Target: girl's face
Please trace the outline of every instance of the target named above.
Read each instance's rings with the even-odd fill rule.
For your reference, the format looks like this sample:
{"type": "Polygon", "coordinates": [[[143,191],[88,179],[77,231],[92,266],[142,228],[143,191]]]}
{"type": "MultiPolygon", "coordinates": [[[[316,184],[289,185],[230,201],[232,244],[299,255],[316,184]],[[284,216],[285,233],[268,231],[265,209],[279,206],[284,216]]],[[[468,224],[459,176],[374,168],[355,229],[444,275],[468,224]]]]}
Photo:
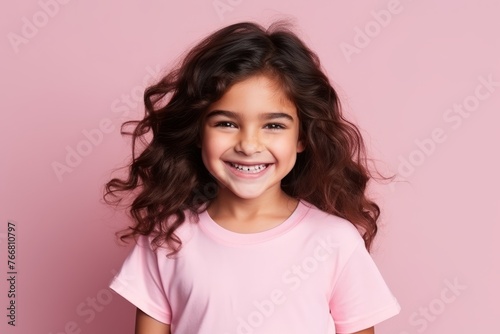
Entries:
{"type": "Polygon", "coordinates": [[[222,98],[211,105],[206,112],[203,126],[201,147],[203,162],[208,170],[216,179],[220,187],[220,191],[230,191],[239,198],[248,199],[254,199],[266,194],[281,194],[281,181],[291,170],[295,163],[297,153],[302,152],[304,148],[299,138],[299,122],[296,109],[293,103],[287,99],[284,93],[272,79],[262,75],[257,75],[235,84],[229,88],[222,98]]]}

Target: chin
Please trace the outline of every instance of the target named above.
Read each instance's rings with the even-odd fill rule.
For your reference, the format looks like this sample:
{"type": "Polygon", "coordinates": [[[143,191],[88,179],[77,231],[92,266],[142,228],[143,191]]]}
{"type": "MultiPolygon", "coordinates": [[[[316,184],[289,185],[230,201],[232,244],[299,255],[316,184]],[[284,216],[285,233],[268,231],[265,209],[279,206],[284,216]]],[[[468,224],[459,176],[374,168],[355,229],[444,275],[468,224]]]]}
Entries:
{"type": "Polygon", "coordinates": [[[252,199],[256,199],[262,196],[264,194],[261,192],[256,193],[250,192],[232,192],[234,196],[235,196],[241,199],[251,200],[252,199]]]}
{"type": "Polygon", "coordinates": [[[226,189],[233,195],[241,199],[246,199],[250,200],[252,199],[256,199],[264,195],[266,191],[261,189],[256,190],[252,190],[234,189],[227,187],[226,189]]]}

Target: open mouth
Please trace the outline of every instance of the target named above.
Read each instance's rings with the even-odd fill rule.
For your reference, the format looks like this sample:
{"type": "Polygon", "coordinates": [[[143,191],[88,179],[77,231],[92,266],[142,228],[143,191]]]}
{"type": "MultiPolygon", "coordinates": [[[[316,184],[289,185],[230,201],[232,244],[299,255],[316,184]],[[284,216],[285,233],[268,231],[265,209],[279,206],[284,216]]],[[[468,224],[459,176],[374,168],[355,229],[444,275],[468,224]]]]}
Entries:
{"type": "Polygon", "coordinates": [[[270,164],[265,164],[247,165],[243,165],[230,162],[227,162],[230,166],[241,172],[246,173],[253,174],[258,173],[266,169],[270,164]]]}

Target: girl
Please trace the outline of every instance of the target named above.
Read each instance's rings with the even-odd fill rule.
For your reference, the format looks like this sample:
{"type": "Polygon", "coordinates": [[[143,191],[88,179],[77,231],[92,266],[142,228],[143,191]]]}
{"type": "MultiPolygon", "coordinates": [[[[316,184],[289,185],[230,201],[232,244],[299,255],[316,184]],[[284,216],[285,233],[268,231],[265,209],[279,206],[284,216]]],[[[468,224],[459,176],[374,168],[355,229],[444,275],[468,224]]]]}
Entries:
{"type": "Polygon", "coordinates": [[[380,207],[365,196],[366,184],[372,177],[367,168],[364,145],[359,130],[342,116],[338,97],[321,68],[317,56],[282,23],[275,23],[267,30],[256,24],[245,22],[228,26],[207,37],[192,49],[178,67],[144,92],[146,114],[143,120],[125,122],[137,124],[132,134],[133,141],[132,160],[127,181],[115,178],[106,184],[104,198],[117,192],[138,190],[129,209],[135,222],[121,237],[135,237],[136,244],[110,286],[137,307],[135,334],[189,334],[374,333],[374,325],[399,313],[400,306],[385,283],[368,252],[376,233],[380,207]],[[135,154],[136,139],[142,139],[151,130],[153,136],[140,155],[135,154]]]}

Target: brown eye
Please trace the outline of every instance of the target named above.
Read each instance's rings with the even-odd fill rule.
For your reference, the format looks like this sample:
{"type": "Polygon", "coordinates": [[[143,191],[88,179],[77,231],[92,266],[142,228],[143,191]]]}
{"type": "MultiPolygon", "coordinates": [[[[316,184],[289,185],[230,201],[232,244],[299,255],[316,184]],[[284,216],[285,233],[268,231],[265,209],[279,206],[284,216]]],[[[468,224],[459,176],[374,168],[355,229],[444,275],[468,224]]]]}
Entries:
{"type": "Polygon", "coordinates": [[[283,124],[275,123],[268,123],[270,124],[266,124],[265,127],[267,129],[276,130],[285,129],[285,126],[283,124]]]}
{"type": "Polygon", "coordinates": [[[236,125],[234,123],[226,121],[222,121],[224,122],[217,122],[215,125],[215,127],[221,127],[236,128],[236,125]]]}

